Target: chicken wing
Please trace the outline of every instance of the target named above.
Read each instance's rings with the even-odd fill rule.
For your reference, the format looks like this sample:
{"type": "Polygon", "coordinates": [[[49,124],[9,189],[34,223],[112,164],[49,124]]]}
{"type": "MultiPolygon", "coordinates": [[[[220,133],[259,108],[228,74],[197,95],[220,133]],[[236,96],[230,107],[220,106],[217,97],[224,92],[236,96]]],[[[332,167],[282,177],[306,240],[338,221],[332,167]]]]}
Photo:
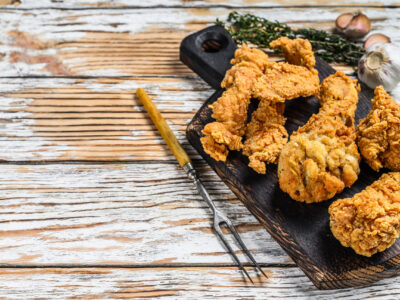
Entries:
{"type": "Polygon", "coordinates": [[[400,218],[400,172],[392,172],[383,175],[371,185],[361,192],[352,197],[335,201],[329,208],[330,218],[330,227],[333,234],[340,242],[343,246],[353,248],[357,254],[363,255],[369,257],[378,252],[382,252],[391,246],[399,236],[400,218]]]}
{"type": "MultiPolygon", "coordinates": [[[[246,140],[244,143],[243,154],[249,156],[250,161],[249,166],[259,173],[266,174],[266,168],[265,163],[275,163],[277,160],[282,149],[287,142],[288,138],[288,134],[284,126],[286,119],[283,117],[284,107],[283,101],[294,99],[300,97],[305,97],[317,94],[319,89],[319,82],[318,71],[312,68],[315,62],[310,43],[307,40],[297,39],[295,40],[289,40],[286,44],[291,45],[291,51],[284,51],[286,59],[297,64],[301,64],[308,63],[307,67],[300,65],[294,65],[286,63],[269,63],[263,75],[259,78],[254,86],[254,97],[261,99],[259,107],[252,115],[251,122],[248,124],[246,132],[246,140]],[[298,57],[296,61],[293,56],[298,57]]],[[[278,47],[280,42],[287,41],[284,39],[280,39],[270,44],[278,47]]]]}
{"type": "Polygon", "coordinates": [[[335,194],[341,192],[344,188],[352,185],[358,179],[360,158],[355,141],[356,137],[354,123],[355,112],[360,89],[356,80],[352,80],[343,73],[339,72],[325,79],[321,85],[318,97],[321,107],[319,113],[312,116],[305,125],[292,134],[290,141],[283,149],[280,155],[278,165],[278,173],[280,188],[294,199],[298,201],[307,203],[318,202],[332,198],[335,194]]]}
{"type": "Polygon", "coordinates": [[[375,89],[375,96],[372,102],[372,108],[367,117],[361,120],[357,129],[357,140],[361,155],[363,156],[370,167],[376,171],[384,167],[400,172],[400,105],[396,103],[384,89],[381,85],[375,89]]]}
{"type": "Polygon", "coordinates": [[[224,79],[221,84],[221,87],[226,89],[220,98],[210,106],[213,111],[212,117],[217,121],[207,124],[203,130],[204,137],[201,138],[201,142],[206,153],[217,160],[225,161],[229,150],[240,150],[242,147],[241,139],[245,132],[245,128],[247,119],[247,111],[253,91],[253,86],[257,80],[263,73],[268,62],[268,55],[261,50],[251,49],[244,45],[235,52],[235,58],[231,61],[234,65],[226,74],[224,79]]]}

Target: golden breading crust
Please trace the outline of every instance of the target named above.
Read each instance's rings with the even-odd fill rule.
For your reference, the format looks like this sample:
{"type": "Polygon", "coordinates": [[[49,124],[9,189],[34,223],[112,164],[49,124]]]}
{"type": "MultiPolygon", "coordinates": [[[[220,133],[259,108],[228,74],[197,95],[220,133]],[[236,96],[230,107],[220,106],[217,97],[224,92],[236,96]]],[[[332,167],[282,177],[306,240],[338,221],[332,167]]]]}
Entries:
{"type": "Polygon", "coordinates": [[[287,63],[281,62],[279,63],[271,63],[266,69],[265,74],[258,79],[254,87],[254,97],[262,100],[276,102],[284,102],[285,100],[289,100],[301,97],[305,97],[317,94],[319,89],[319,82],[318,71],[314,69],[310,70],[302,66],[293,65],[287,63]]]}
{"type": "Polygon", "coordinates": [[[246,129],[246,140],[243,149],[243,154],[249,157],[250,162],[249,166],[259,173],[264,175],[266,172],[266,168],[265,163],[275,163],[283,147],[287,142],[288,138],[288,134],[284,126],[286,119],[283,115],[284,107],[284,103],[276,103],[264,101],[261,101],[257,110],[252,114],[252,118],[246,129]]]}
{"type": "Polygon", "coordinates": [[[384,89],[381,85],[375,89],[375,96],[372,102],[372,108],[367,117],[360,121],[357,131],[357,140],[361,155],[363,156],[370,167],[376,171],[384,167],[400,172],[400,105],[396,103],[384,89]]]}
{"type": "Polygon", "coordinates": [[[270,43],[270,47],[274,49],[278,49],[282,51],[284,55],[287,62],[291,64],[296,65],[303,66],[310,69],[313,69],[316,63],[313,51],[312,50],[312,46],[308,40],[302,39],[290,39],[287,37],[282,37],[270,43]]]}
{"type": "Polygon", "coordinates": [[[265,173],[265,163],[275,162],[282,148],[286,144],[288,135],[284,127],[285,119],[283,115],[283,101],[301,97],[305,97],[317,94],[319,89],[319,82],[318,71],[312,68],[310,53],[311,46],[308,41],[297,39],[289,42],[282,40],[280,46],[286,55],[290,52],[288,57],[293,63],[304,64],[299,66],[286,63],[268,62],[268,56],[262,51],[255,49],[249,49],[245,44],[235,52],[235,57],[232,61],[233,67],[226,74],[221,86],[226,90],[218,100],[210,106],[213,111],[212,117],[217,120],[206,125],[202,131],[204,135],[201,140],[205,152],[217,160],[226,161],[229,150],[239,150],[244,147],[243,153],[250,158],[250,166],[260,173],[265,173]],[[247,119],[247,110],[251,98],[258,98],[262,100],[259,108],[253,115],[252,121],[248,124],[246,132],[246,143],[242,145],[242,137],[245,132],[245,126],[247,119]],[[293,55],[306,56],[295,60],[293,55]]]}
{"type": "Polygon", "coordinates": [[[352,185],[358,179],[360,158],[355,141],[354,117],[360,89],[356,80],[352,80],[343,73],[339,72],[330,76],[322,82],[318,99],[322,106],[318,114],[313,115],[305,125],[292,134],[290,141],[283,149],[279,158],[278,173],[280,188],[297,201],[310,203],[323,201],[331,198],[345,188],[352,185]]]}
{"type": "Polygon", "coordinates": [[[204,137],[201,138],[201,142],[206,153],[216,160],[225,161],[228,154],[228,148],[231,150],[240,150],[242,147],[241,139],[245,132],[245,128],[247,119],[247,110],[251,99],[253,86],[257,79],[262,75],[268,60],[268,56],[263,51],[249,48],[245,44],[235,52],[235,57],[232,61],[233,66],[226,74],[220,86],[226,89],[220,98],[210,106],[213,111],[212,117],[217,121],[207,124],[203,130],[204,137]]]}
{"type": "Polygon", "coordinates": [[[400,218],[400,172],[392,172],[383,175],[371,185],[361,192],[352,197],[335,201],[329,208],[330,218],[330,227],[333,234],[340,242],[343,246],[353,248],[357,254],[363,255],[369,257],[378,252],[382,252],[391,246],[399,236],[400,218]]]}
{"type": "Polygon", "coordinates": [[[277,46],[283,43],[290,45],[291,51],[284,51],[285,58],[294,64],[269,62],[266,67],[264,73],[257,81],[253,89],[253,96],[261,100],[258,109],[253,113],[251,121],[247,126],[246,135],[246,140],[244,143],[243,154],[249,156],[250,161],[249,166],[259,173],[266,174],[266,168],[265,163],[276,163],[282,149],[287,142],[288,138],[288,134],[284,126],[286,120],[283,116],[285,100],[291,100],[300,97],[305,97],[318,94],[319,88],[319,82],[318,71],[312,68],[315,64],[315,60],[309,42],[301,39],[291,40],[288,41],[280,39],[271,44],[277,46]],[[292,58],[296,55],[297,59],[292,58]]]}

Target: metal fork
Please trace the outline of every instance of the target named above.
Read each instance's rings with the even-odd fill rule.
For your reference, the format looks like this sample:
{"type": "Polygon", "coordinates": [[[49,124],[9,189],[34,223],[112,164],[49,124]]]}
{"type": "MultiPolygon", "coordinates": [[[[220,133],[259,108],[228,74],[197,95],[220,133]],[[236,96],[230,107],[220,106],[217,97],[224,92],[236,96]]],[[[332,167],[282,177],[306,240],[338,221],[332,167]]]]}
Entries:
{"type": "Polygon", "coordinates": [[[266,275],[247,248],[237,232],[229,219],[221,212],[216,208],[207,191],[198,177],[189,157],[164,119],[150,98],[144,90],[139,88],[136,92],[138,97],[144,106],[154,124],[158,130],[180,165],[194,183],[197,189],[212,211],[214,218],[213,228],[220,238],[240,268],[242,270],[252,283],[254,283],[235,253],[223,234],[220,225],[225,224],[232,233],[238,243],[257,269],[266,277],[266,275]]]}
{"type": "Polygon", "coordinates": [[[184,170],[195,185],[198,191],[213,212],[213,228],[240,268],[242,270],[252,283],[254,283],[250,276],[240,261],[222,232],[220,225],[225,224],[230,230],[242,249],[252,262],[257,269],[267,278],[268,278],[260,266],[245,245],[229,218],[217,209],[211,198],[201,181],[198,177],[196,171],[190,162],[183,166],[184,170]]]}

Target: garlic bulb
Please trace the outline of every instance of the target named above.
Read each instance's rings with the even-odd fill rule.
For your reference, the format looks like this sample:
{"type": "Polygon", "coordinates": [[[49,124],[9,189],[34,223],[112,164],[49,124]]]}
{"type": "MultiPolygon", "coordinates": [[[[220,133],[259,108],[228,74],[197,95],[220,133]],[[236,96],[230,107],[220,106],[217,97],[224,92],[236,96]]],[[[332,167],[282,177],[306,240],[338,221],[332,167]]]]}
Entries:
{"type": "Polygon", "coordinates": [[[346,13],[339,16],[336,20],[336,29],[341,33],[342,33],[348,37],[354,39],[362,38],[370,32],[371,28],[371,23],[368,17],[361,12],[353,13],[346,13]]]}
{"type": "Polygon", "coordinates": [[[393,90],[400,81],[400,46],[390,43],[385,44],[376,44],[369,47],[363,57],[360,59],[358,67],[358,78],[369,87],[373,89],[378,86],[381,85],[389,92],[393,90]]]}

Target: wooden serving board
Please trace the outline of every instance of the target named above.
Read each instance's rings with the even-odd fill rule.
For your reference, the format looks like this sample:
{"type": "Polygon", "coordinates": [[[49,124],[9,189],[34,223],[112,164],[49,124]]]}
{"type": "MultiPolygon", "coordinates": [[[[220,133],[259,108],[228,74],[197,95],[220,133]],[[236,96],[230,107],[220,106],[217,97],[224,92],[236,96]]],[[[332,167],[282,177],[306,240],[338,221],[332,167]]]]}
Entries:
{"type": "MultiPolygon", "coordinates": [[[[341,194],[329,201],[313,204],[300,203],[293,200],[279,188],[276,165],[271,164],[267,166],[267,174],[261,176],[248,167],[248,159],[239,152],[231,151],[226,162],[217,162],[205,153],[200,142],[204,125],[212,121],[209,105],[218,99],[222,92],[219,85],[226,71],[230,66],[229,60],[233,57],[236,46],[229,34],[223,27],[212,26],[189,36],[182,41],[180,52],[182,61],[217,90],[204,104],[187,127],[187,139],[236,195],[257,218],[271,235],[314,283],[319,289],[332,289],[366,285],[386,277],[393,276],[400,268],[400,241],[384,252],[369,258],[357,255],[351,248],[342,247],[330,232],[328,208],[332,201],[339,198],[351,197],[380,177],[381,173],[375,172],[362,162],[358,181],[350,188],[345,189],[341,194]],[[221,49],[209,48],[207,52],[201,47],[209,40],[217,41],[221,49]]],[[[320,110],[316,97],[287,101],[285,113],[287,119],[286,128],[289,134],[307,122],[310,116],[320,110]]],[[[356,122],[368,114],[373,93],[363,85],[356,114],[356,122]]],[[[321,81],[336,71],[321,59],[317,58],[317,66],[321,81]]],[[[256,103],[252,103],[249,114],[256,107],[256,103]]],[[[209,45],[216,45],[215,41],[209,45]]]]}

